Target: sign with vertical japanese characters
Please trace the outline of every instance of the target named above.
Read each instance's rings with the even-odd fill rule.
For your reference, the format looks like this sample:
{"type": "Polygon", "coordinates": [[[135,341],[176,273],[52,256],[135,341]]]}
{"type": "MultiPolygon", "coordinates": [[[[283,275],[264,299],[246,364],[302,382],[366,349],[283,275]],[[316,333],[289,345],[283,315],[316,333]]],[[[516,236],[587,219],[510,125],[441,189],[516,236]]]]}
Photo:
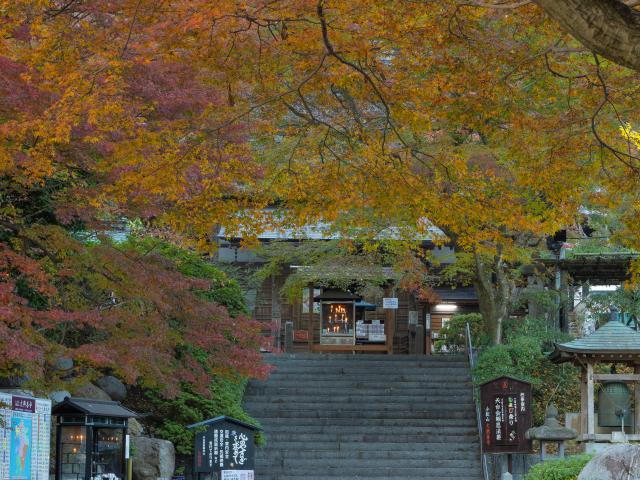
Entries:
{"type": "Polygon", "coordinates": [[[51,434],[51,400],[0,393],[0,480],[49,480],[49,472],[50,442],[51,434]]]}
{"type": "Polygon", "coordinates": [[[503,376],[482,384],[480,388],[483,441],[484,452],[491,453],[531,452],[531,442],[525,438],[526,431],[532,426],[531,396],[532,388],[530,383],[521,381],[510,377],[503,376]]]}
{"type": "Polygon", "coordinates": [[[222,419],[209,425],[206,431],[198,432],[195,437],[195,473],[219,473],[221,478],[244,480],[253,480],[254,459],[255,455],[254,430],[241,422],[236,423],[233,419],[222,417],[222,419]]]}

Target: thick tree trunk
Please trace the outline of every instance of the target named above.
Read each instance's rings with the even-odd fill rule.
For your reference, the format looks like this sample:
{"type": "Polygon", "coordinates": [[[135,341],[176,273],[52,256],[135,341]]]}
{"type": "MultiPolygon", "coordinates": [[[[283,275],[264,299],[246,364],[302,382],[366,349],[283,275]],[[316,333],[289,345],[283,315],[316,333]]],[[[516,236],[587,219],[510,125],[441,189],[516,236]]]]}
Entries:
{"type": "Polygon", "coordinates": [[[513,283],[507,273],[508,267],[500,256],[496,256],[490,266],[486,265],[486,261],[480,254],[475,254],[475,271],[474,286],[478,295],[480,312],[483,317],[488,334],[493,344],[499,344],[502,340],[502,324],[509,316],[509,308],[514,289],[513,283]]]}
{"type": "Polygon", "coordinates": [[[586,47],[593,51],[614,62],[632,69],[640,71],[640,14],[619,0],[532,0],[538,5],[552,18],[558,22],[571,34],[586,47]]]}

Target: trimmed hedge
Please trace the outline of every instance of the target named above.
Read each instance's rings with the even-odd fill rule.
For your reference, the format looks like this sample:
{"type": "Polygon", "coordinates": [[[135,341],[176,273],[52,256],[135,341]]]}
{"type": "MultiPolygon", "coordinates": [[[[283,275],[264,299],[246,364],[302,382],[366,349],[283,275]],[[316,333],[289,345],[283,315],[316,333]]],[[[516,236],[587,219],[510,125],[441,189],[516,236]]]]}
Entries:
{"type": "Polygon", "coordinates": [[[584,467],[592,457],[591,455],[579,455],[556,460],[551,460],[534,465],[525,477],[525,480],[577,480],[578,476],[584,467]]]}

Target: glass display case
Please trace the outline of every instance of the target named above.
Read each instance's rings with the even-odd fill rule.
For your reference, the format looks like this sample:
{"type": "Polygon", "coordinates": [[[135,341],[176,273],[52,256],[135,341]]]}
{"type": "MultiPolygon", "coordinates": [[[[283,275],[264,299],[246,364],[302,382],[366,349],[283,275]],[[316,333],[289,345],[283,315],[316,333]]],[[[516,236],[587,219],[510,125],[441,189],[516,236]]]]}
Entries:
{"type": "Polygon", "coordinates": [[[64,401],[54,407],[53,413],[57,418],[56,447],[56,480],[124,480],[126,476],[126,464],[128,440],[127,431],[128,419],[136,417],[136,413],[124,407],[117,402],[85,399],[67,397],[64,401]]]}
{"type": "Polygon", "coordinates": [[[354,302],[332,301],[323,301],[321,309],[322,313],[321,344],[354,344],[355,338],[355,307],[354,302]]]}
{"type": "Polygon", "coordinates": [[[82,426],[60,426],[60,439],[59,446],[60,456],[59,460],[60,464],[60,480],[80,480],[84,479],[86,471],[86,428],[82,426]]]}
{"type": "Polygon", "coordinates": [[[321,294],[314,297],[314,302],[320,302],[320,345],[355,345],[356,331],[355,319],[356,315],[355,302],[361,299],[360,297],[347,291],[336,289],[324,289],[321,294]]]}

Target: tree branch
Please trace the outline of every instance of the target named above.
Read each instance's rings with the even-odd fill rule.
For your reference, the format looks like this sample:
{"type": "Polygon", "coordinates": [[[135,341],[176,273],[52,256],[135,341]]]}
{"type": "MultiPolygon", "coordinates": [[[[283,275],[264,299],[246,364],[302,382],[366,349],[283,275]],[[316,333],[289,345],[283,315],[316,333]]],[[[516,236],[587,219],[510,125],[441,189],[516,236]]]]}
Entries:
{"type": "Polygon", "coordinates": [[[561,24],[568,32],[589,49],[614,62],[635,70],[640,70],[640,14],[631,8],[639,2],[633,0],[626,4],[619,0],[532,0],[539,6],[552,18],[561,24]]]}

